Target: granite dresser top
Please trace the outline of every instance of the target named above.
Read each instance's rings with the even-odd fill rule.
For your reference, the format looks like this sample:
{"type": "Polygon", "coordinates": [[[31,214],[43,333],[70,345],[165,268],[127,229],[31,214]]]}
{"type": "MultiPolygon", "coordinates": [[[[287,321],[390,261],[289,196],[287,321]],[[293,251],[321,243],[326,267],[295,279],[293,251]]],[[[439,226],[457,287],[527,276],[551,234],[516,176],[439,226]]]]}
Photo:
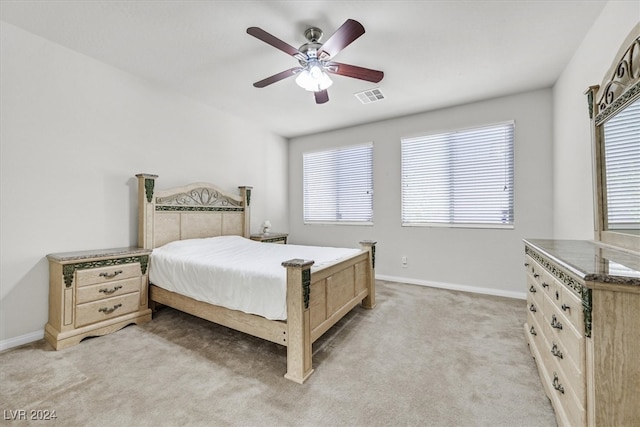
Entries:
{"type": "Polygon", "coordinates": [[[633,253],[616,249],[593,241],[583,240],[528,239],[523,240],[527,246],[560,265],[585,281],[590,281],[635,286],[640,286],[640,256],[633,253]]]}
{"type": "Polygon", "coordinates": [[[72,262],[77,260],[86,259],[106,258],[124,256],[134,256],[147,255],[151,254],[152,250],[136,247],[122,247],[117,248],[94,250],[48,254],[47,259],[63,263],[66,262],[72,262]]]}

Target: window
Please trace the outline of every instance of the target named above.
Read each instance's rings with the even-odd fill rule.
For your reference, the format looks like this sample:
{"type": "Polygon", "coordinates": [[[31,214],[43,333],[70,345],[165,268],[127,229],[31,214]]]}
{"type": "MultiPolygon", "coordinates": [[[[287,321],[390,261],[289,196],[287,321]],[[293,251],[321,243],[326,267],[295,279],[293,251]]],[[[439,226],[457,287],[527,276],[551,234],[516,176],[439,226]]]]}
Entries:
{"type": "Polygon", "coordinates": [[[496,227],[513,228],[514,213],[514,123],[510,122],[483,127],[405,139],[401,140],[402,194],[402,224],[406,226],[422,225],[463,226],[483,228],[496,227]]]}
{"type": "Polygon", "coordinates": [[[638,166],[640,162],[640,121],[636,118],[640,117],[640,98],[609,120],[604,127],[604,147],[606,182],[606,195],[608,227],[611,230],[640,230],[640,174],[638,166]]]}
{"type": "Polygon", "coordinates": [[[373,218],[373,147],[372,143],[365,144],[303,154],[303,215],[305,223],[371,223],[373,218]]]}

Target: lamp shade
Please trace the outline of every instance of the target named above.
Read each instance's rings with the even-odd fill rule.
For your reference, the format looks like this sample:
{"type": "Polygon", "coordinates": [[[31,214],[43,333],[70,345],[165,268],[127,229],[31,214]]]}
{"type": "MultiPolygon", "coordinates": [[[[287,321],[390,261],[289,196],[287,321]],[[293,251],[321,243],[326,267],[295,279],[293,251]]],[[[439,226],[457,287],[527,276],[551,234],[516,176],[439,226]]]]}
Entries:
{"type": "Polygon", "coordinates": [[[327,73],[323,71],[319,64],[313,63],[299,73],[296,79],[296,83],[305,90],[315,92],[324,90],[331,86],[332,82],[327,73]]]}

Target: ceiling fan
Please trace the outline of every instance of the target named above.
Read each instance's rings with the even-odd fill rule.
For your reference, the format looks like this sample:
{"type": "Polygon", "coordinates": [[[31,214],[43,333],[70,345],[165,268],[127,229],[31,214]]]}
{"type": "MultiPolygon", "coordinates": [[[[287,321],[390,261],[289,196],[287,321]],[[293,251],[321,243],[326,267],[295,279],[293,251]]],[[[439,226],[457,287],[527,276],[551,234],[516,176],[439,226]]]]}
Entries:
{"type": "Polygon", "coordinates": [[[247,33],[296,58],[300,65],[281,72],[254,83],[253,87],[262,88],[289,77],[296,75],[296,83],[305,89],[314,92],[316,104],[326,103],[329,99],[327,89],[332,83],[327,73],[339,75],[368,81],[376,83],[382,80],[384,72],[333,61],[331,60],[343,49],[365,33],[364,27],[358,22],[349,18],[324,44],[319,42],[323,34],[321,29],[314,27],[308,28],[304,34],[307,42],[297,49],[263,30],[257,27],[251,27],[247,29],[247,33]]]}

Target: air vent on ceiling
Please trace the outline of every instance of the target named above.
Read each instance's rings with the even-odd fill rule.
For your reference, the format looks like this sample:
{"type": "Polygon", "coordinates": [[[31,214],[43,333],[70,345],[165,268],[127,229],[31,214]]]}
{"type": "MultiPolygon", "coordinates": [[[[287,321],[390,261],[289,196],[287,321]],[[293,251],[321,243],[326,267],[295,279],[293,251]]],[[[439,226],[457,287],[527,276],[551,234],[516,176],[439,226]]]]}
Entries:
{"type": "Polygon", "coordinates": [[[355,94],[356,97],[361,103],[366,104],[379,101],[385,98],[380,89],[376,88],[377,89],[368,90],[361,92],[355,94]]]}

